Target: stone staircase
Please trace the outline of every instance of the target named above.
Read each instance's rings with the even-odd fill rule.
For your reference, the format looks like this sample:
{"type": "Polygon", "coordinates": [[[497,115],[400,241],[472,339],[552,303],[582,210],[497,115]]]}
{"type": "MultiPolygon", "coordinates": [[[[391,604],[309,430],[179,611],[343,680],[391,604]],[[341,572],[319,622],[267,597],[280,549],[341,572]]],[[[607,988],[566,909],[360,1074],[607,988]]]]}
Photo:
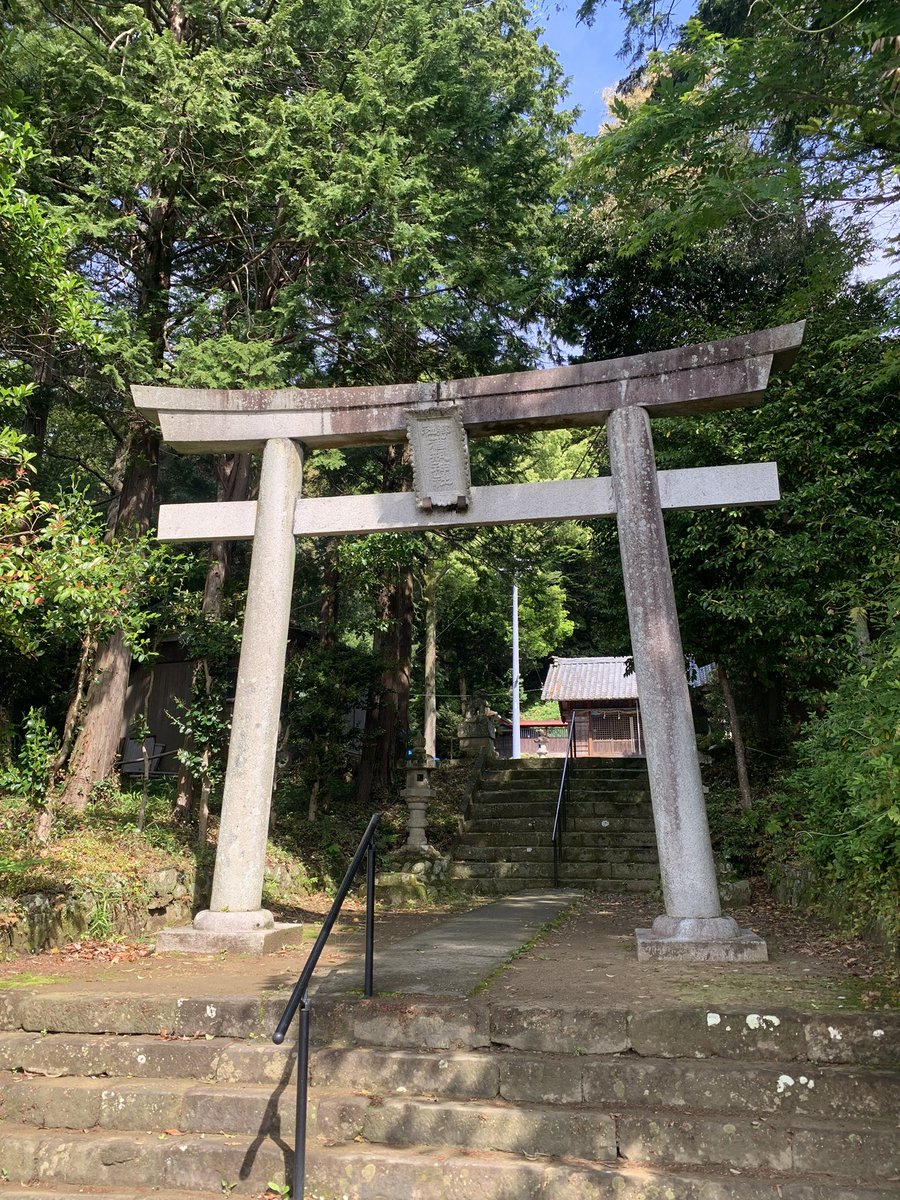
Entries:
{"type": "MultiPolygon", "coordinates": [[[[552,880],[552,827],[563,765],[560,759],[525,759],[490,763],[483,772],[464,830],[458,841],[448,875],[459,889],[492,895],[548,886],[552,880]]],[[[658,860],[646,769],[643,759],[575,759],[572,770],[560,881],[563,886],[610,892],[653,892],[659,885],[658,860]]]]}
{"type": "MultiPolygon", "coordinates": [[[[876,1200],[897,1195],[900,1075],[894,1070],[900,1014],[824,1014],[694,1008],[597,1010],[470,1001],[322,999],[315,1001],[307,1196],[333,1200],[876,1200]]],[[[268,1041],[284,999],[162,999],[39,991],[0,993],[2,1097],[0,1198],[94,1196],[109,1200],[210,1198],[230,1194],[260,1196],[269,1184],[282,1187],[290,1166],[294,1103],[293,1048],[268,1041]]]]}

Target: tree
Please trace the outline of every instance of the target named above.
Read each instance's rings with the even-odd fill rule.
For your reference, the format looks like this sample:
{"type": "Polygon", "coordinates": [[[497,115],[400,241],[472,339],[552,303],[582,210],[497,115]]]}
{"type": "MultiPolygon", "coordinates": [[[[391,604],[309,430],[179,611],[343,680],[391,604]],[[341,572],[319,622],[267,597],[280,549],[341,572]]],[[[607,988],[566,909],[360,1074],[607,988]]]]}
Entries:
{"type": "MultiPolygon", "coordinates": [[[[659,349],[808,317],[804,348],[788,374],[772,384],[761,409],[655,424],[657,460],[665,468],[776,458],[785,496],[768,511],[670,514],[666,521],[685,643],[703,661],[719,660],[732,684],[736,706],[751,710],[764,743],[782,739],[787,715],[798,721],[847,668],[846,630],[853,610],[875,606],[889,576],[899,513],[889,485],[892,428],[887,414],[896,391],[897,355],[891,292],[852,283],[870,241],[864,220],[853,220],[890,198],[897,161],[892,65],[896,47],[878,40],[889,15],[878,3],[848,12],[827,5],[750,6],[704,1],[668,50],[671,34],[655,5],[627,2],[632,72],[613,101],[614,119],[597,138],[583,142],[570,179],[569,214],[563,230],[568,290],[555,328],[591,358],[659,349]]],[[[604,589],[587,600],[610,644],[623,639],[624,613],[604,589]]],[[[597,526],[595,552],[613,557],[614,532],[597,526]]],[[[589,20],[597,5],[585,4],[580,13],[589,20]]]]}
{"type": "MultiPolygon", "coordinates": [[[[898,200],[897,171],[900,154],[897,115],[900,51],[892,4],[878,0],[848,8],[834,0],[796,0],[776,5],[764,0],[748,6],[735,0],[702,0],[669,50],[658,49],[668,30],[660,28],[655,5],[623,3],[634,53],[632,74],[612,106],[616,126],[591,144],[576,168],[585,179],[614,181],[630,252],[642,250],[661,238],[663,253],[676,257],[708,232],[735,221],[770,222],[779,212],[798,216],[825,204],[837,215],[855,214],[866,219],[898,200]]],[[[589,18],[597,6],[588,2],[579,12],[589,18]]]]}
{"type": "MultiPolygon", "coordinates": [[[[111,0],[95,12],[76,0],[11,0],[5,73],[48,144],[49,158],[32,170],[32,188],[57,203],[77,232],[75,262],[103,298],[108,346],[102,365],[77,375],[56,359],[48,365],[46,421],[54,425],[54,453],[78,458],[76,412],[106,437],[111,529],[116,537],[145,529],[152,518],[159,453],[157,434],[133,415],[127,382],[303,384],[385,382],[466,373],[530,360],[526,329],[552,273],[544,238],[553,213],[552,185],[568,119],[555,111],[561,88],[557,63],[528,27],[526,8],[515,0],[463,5],[450,0],[310,5],[296,0],[265,6],[241,0],[224,7],[184,0],[142,6],[111,0]]],[[[76,804],[112,764],[130,662],[126,644],[115,638],[98,651],[98,672],[87,702],[67,794],[76,804]]]]}

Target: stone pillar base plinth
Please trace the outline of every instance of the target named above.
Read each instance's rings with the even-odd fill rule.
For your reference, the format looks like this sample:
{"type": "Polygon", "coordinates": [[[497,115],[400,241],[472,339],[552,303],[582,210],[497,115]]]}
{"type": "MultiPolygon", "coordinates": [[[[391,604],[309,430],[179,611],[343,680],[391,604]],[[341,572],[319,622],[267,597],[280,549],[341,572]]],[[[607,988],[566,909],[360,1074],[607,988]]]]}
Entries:
{"type": "Polygon", "coordinates": [[[748,929],[741,929],[731,917],[703,918],[677,918],[662,916],[655,920],[651,929],[639,929],[635,930],[638,962],[671,959],[699,962],[768,962],[767,946],[765,941],[748,929]]]}
{"type": "Polygon", "coordinates": [[[197,914],[191,926],[165,929],[158,934],[156,942],[156,953],[183,953],[210,954],[223,952],[258,955],[273,952],[293,943],[300,944],[302,935],[302,924],[275,923],[271,912],[262,909],[252,912],[225,912],[205,910],[197,914]]]}

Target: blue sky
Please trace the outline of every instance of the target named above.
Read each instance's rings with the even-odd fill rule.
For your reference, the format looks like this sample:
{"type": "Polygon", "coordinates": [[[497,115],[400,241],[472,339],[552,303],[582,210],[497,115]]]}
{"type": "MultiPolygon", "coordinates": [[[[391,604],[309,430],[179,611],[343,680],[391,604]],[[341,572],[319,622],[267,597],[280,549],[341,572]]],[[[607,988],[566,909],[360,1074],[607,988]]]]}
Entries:
{"type": "Polygon", "coordinates": [[[626,64],[616,56],[622,40],[623,22],[617,3],[599,9],[592,27],[575,22],[578,0],[566,0],[562,4],[552,0],[536,0],[535,24],[545,27],[543,39],[558,55],[564,72],[571,77],[569,103],[583,110],[576,127],[579,131],[591,134],[596,133],[605,111],[601,98],[602,90],[611,86],[624,74],[626,64]]]}

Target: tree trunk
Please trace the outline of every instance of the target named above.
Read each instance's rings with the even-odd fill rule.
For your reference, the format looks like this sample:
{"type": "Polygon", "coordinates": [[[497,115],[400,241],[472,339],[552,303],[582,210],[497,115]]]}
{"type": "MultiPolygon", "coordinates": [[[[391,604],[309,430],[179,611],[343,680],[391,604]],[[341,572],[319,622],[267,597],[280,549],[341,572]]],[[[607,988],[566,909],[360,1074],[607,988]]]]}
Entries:
{"type": "Polygon", "coordinates": [[[436,682],[437,648],[437,615],[436,604],[437,580],[433,565],[429,562],[426,569],[424,590],[425,610],[424,696],[424,715],[423,719],[424,747],[426,758],[433,764],[436,758],[436,731],[437,709],[436,682]]]}
{"type": "MultiPolygon", "coordinates": [[[[383,729],[383,714],[384,694],[383,689],[384,671],[378,684],[372,682],[368,694],[359,766],[357,773],[357,801],[363,809],[369,805],[373,788],[376,783],[384,782],[376,776],[380,760],[380,746],[383,729]]],[[[377,625],[373,637],[373,657],[376,663],[384,662],[390,631],[388,624],[391,610],[392,590],[390,585],[385,584],[379,589],[376,614],[377,625]]]]}
{"type": "MultiPolygon", "coordinates": [[[[411,568],[403,567],[397,583],[384,583],[378,592],[377,626],[373,641],[373,655],[384,664],[379,688],[372,687],[369,693],[360,762],[357,775],[357,800],[363,808],[369,804],[373,788],[390,783],[399,748],[399,731],[408,736],[410,674],[413,625],[413,576],[411,568]]],[[[396,490],[398,482],[405,491],[410,485],[408,474],[402,469],[408,465],[408,452],[391,445],[387,449],[383,474],[383,491],[396,490]]]]}
{"type": "Polygon", "coordinates": [[[27,399],[24,426],[24,432],[32,439],[32,448],[37,457],[38,463],[42,459],[47,436],[52,399],[53,360],[50,337],[42,336],[38,341],[32,370],[33,388],[27,399]]]}
{"type": "Polygon", "coordinates": [[[860,607],[854,607],[850,614],[855,646],[858,657],[865,667],[870,667],[872,663],[871,646],[871,637],[866,610],[860,607]]]}
{"type": "Polygon", "coordinates": [[[339,574],[335,539],[328,538],[323,548],[323,576],[319,607],[319,646],[324,649],[332,647],[335,643],[339,601],[339,574]]]}
{"type": "Polygon", "coordinates": [[[66,714],[60,748],[51,766],[50,777],[53,781],[67,764],[73,747],[82,709],[85,699],[90,673],[97,647],[91,635],[87,634],[83,639],[73,692],[66,714]]]}
{"type": "MultiPolygon", "coordinates": [[[[251,491],[252,461],[250,454],[218,455],[215,461],[217,485],[217,502],[242,501],[248,499],[251,491]]],[[[201,611],[208,617],[220,617],[231,558],[230,542],[215,541],[210,544],[209,556],[201,611]]],[[[186,763],[179,763],[178,782],[175,803],[175,813],[178,818],[188,820],[193,811],[196,791],[196,780],[186,763]]],[[[195,692],[199,679],[208,692],[212,677],[208,663],[204,659],[194,671],[193,689],[195,692]]],[[[193,738],[189,734],[185,744],[185,749],[194,750],[193,738]]],[[[199,822],[205,826],[202,802],[199,822]]]]}
{"type": "Polygon", "coordinates": [[[409,685],[412,678],[413,654],[413,622],[415,615],[413,600],[413,570],[404,570],[397,585],[394,602],[396,626],[396,647],[395,658],[391,665],[390,694],[394,700],[394,730],[385,738],[386,746],[385,781],[389,781],[394,775],[397,759],[405,751],[409,741],[409,685]]]}
{"type": "MultiPolygon", "coordinates": [[[[388,629],[379,644],[385,663],[380,682],[379,701],[374,711],[371,738],[373,760],[372,785],[386,786],[390,783],[397,760],[408,739],[409,701],[413,614],[413,579],[411,569],[402,571],[400,581],[388,586],[388,629]]],[[[367,711],[366,734],[370,732],[367,711]]]]}
{"type": "Polygon", "coordinates": [[[717,668],[725,702],[735,755],[740,797],[740,805],[743,810],[748,811],[752,808],[752,796],[749,779],[746,755],[740,720],[734,696],[724,664],[719,662],[717,668]]]}
{"type": "MultiPolygon", "coordinates": [[[[93,783],[107,777],[112,772],[119,742],[122,736],[123,717],[132,657],[121,630],[112,634],[98,652],[93,675],[86,698],[84,720],[71,756],[70,773],[61,796],[61,802],[77,811],[85,810],[93,783]]],[[[149,526],[154,495],[159,446],[159,435],[147,424],[136,422],[132,428],[131,453],[119,502],[115,532],[115,536],[126,538],[145,533],[149,526]]]]}

